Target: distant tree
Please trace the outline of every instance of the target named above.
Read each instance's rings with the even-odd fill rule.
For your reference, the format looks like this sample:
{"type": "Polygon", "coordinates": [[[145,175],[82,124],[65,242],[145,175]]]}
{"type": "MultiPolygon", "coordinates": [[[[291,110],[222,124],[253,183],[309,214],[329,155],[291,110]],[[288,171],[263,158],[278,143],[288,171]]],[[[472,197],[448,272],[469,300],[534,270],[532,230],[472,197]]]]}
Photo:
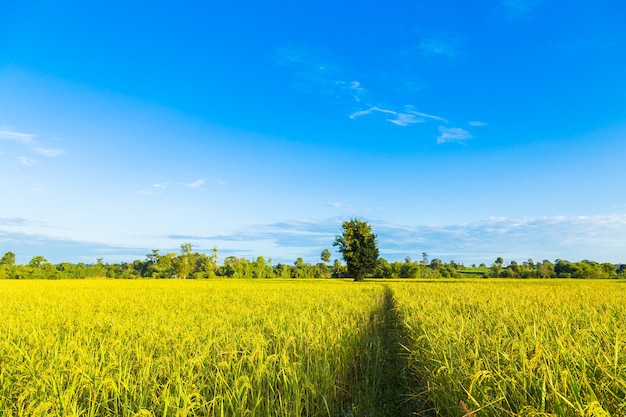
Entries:
{"type": "Polygon", "coordinates": [[[0,266],[13,266],[15,263],[16,257],[14,253],[10,251],[7,251],[0,259],[0,266]]]}
{"type": "Polygon", "coordinates": [[[542,262],[537,263],[537,276],[543,278],[549,278],[553,276],[555,272],[554,265],[551,261],[547,260],[543,260],[542,262]]]}
{"type": "Polygon", "coordinates": [[[502,271],[504,261],[502,257],[498,257],[492,265],[491,268],[491,272],[493,277],[498,277],[502,271]]]}
{"type": "Polygon", "coordinates": [[[255,271],[254,273],[256,278],[267,278],[268,275],[267,270],[267,265],[264,257],[263,256],[259,256],[256,261],[255,264],[255,271]]]}
{"type": "Polygon", "coordinates": [[[217,266],[218,262],[218,251],[219,251],[217,246],[215,246],[212,248],[211,255],[211,260],[214,266],[217,266]]]}
{"type": "Polygon", "coordinates": [[[191,258],[192,254],[192,243],[182,243],[181,246],[180,256],[176,260],[175,266],[178,278],[183,279],[187,279],[192,270],[192,262],[191,258]]]}
{"type": "Polygon", "coordinates": [[[328,266],[326,263],[321,262],[316,264],[313,268],[314,276],[316,278],[329,277],[328,266]]]}
{"type": "Polygon", "coordinates": [[[410,256],[407,256],[404,263],[402,264],[400,273],[400,277],[405,278],[417,278],[420,272],[420,267],[417,262],[413,262],[410,256]]]}
{"type": "Polygon", "coordinates": [[[372,232],[372,228],[367,222],[356,219],[352,219],[349,221],[345,221],[342,225],[343,232],[341,236],[337,236],[333,245],[338,247],[339,252],[342,253],[343,258],[346,262],[349,274],[354,277],[354,281],[362,281],[367,274],[374,271],[379,254],[376,240],[377,236],[372,232]]]}
{"type": "Polygon", "coordinates": [[[310,271],[309,265],[307,265],[301,257],[298,257],[294,263],[294,267],[292,269],[292,278],[309,278],[313,276],[312,271],[310,271]]]}
{"type": "Polygon", "coordinates": [[[443,263],[440,259],[436,258],[431,261],[430,266],[432,270],[436,271],[440,269],[441,269],[444,264],[443,263]]]}
{"type": "Polygon", "coordinates": [[[35,256],[30,260],[28,265],[32,268],[38,268],[42,266],[44,264],[48,262],[45,257],[38,255],[40,256],[35,256]]]}
{"type": "Polygon", "coordinates": [[[331,253],[328,249],[324,249],[321,254],[321,259],[324,264],[326,264],[330,261],[331,257],[331,253]]]}
{"type": "Polygon", "coordinates": [[[373,274],[375,277],[386,278],[392,278],[393,274],[393,271],[391,266],[387,260],[385,258],[379,257],[377,261],[377,265],[375,270],[373,274]]]}
{"type": "Polygon", "coordinates": [[[616,265],[609,263],[603,263],[601,266],[602,270],[604,274],[604,277],[613,277],[617,274],[617,269],[616,265]]]}
{"type": "Polygon", "coordinates": [[[343,265],[339,259],[335,259],[333,266],[333,270],[332,277],[336,278],[340,278],[344,276],[347,271],[347,269],[345,265],[343,265]]]}

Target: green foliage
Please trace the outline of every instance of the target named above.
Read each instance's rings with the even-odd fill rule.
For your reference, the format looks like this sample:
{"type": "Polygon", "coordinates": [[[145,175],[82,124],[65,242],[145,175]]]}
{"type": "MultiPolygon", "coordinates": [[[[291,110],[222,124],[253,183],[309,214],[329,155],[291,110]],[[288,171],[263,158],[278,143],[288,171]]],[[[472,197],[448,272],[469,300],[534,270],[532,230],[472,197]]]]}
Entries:
{"type": "Polygon", "coordinates": [[[342,225],[343,232],[341,236],[337,236],[333,245],[338,247],[339,252],[342,253],[343,258],[346,262],[349,274],[353,276],[355,281],[362,281],[367,274],[375,270],[379,253],[375,234],[373,234],[371,226],[367,222],[356,219],[352,219],[349,221],[345,221],[342,225]]]}
{"type": "MultiPolygon", "coordinates": [[[[0,259],[0,279],[81,279],[93,277],[103,277],[121,279],[151,278],[158,279],[203,279],[224,277],[249,279],[284,278],[339,278],[350,277],[361,279],[367,274],[379,278],[405,278],[418,279],[491,277],[506,278],[574,278],[578,279],[623,278],[626,274],[626,264],[617,265],[586,260],[574,262],[558,259],[553,262],[546,260],[535,262],[531,259],[520,264],[512,260],[507,267],[501,257],[490,267],[467,267],[454,261],[446,262],[434,257],[429,263],[429,255],[424,252],[420,261],[413,261],[409,255],[402,261],[391,262],[379,257],[367,265],[372,268],[360,276],[337,258],[330,266],[330,250],[323,250],[320,257],[322,261],[312,265],[299,258],[292,264],[279,263],[273,266],[272,260],[259,256],[254,260],[232,256],[226,257],[222,265],[218,264],[218,250],[215,246],[209,254],[194,252],[191,244],[185,243],[178,254],[173,252],[162,255],[158,249],[152,250],[144,260],[107,264],[100,257],[92,264],[63,262],[53,265],[40,255],[34,256],[27,265],[15,264],[15,254],[8,252],[0,259]]],[[[376,237],[365,223],[361,221],[365,226],[372,246],[370,252],[377,255],[376,237]]],[[[352,222],[345,222],[351,231],[352,222]]]]}
{"type": "Polygon", "coordinates": [[[9,267],[14,265],[15,263],[15,258],[16,258],[14,253],[10,251],[7,251],[0,259],[0,266],[7,266],[9,267]]]}

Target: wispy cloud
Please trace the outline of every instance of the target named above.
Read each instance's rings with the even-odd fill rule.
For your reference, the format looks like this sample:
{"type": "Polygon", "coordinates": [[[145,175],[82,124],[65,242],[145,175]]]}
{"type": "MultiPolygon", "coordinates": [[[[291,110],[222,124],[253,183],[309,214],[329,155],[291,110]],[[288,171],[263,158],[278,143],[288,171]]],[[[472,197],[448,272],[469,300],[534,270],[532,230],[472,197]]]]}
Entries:
{"type": "Polygon", "coordinates": [[[155,183],[151,185],[149,189],[141,189],[137,191],[138,194],[143,195],[152,195],[158,192],[161,192],[169,187],[167,182],[162,182],[160,183],[155,183]]]}
{"type": "Polygon", "coordinates": [[[470,121],[469,124],[469,126],[476,127],[483,127],[488,126],[488,123],[487,123],[480,121],[470,121]]]}
{"type": "Polygon", "coordinates": [[[13,226],[22,227],[35,225],[39,225],[42,223],[34,222],[31,220],[25,218],[17,217],[0,217],[0,227],[5,226],[13,226]]]}
{"type": "Polygon", "coordinates": [[[7,140],[16,141],[27,145],[34,144],[35,140],[37,136],[34,134],[19,132],[5,128],[5,129],[0,130],[0,140],[7,140]]]}
{"type": "Polygon", "coordinates": [[[339,97],[360,102],[369,93],[362,85],[360,81],[356,80],[351,76],[340,66],[335,64],[337,60],[332,57],[330,52],[322,48],[304,44],[291,44],[277,49],[275,53],[276,64],[293,68],[293,84],[296,89],[310,93],[327,96],[335,98],[339,97]]]}
{"type": "Polygon", "coordinates": [[[352,113],[349,117],[351,119],[375,113],[382,113],[392,116],[385,119],[388,121],[399,126],[406,126],[417,123],[422,123],[426,121],[426,119],[436,120],[440,121],[447,122],[444,118],[438,116],[416,111],[412,106],[405,106],[402,111],[398,111],[382,108],[378,106],[372,106],[372,107],[352,113]]]}
{"type": "MultiPolygon", "coordinates": [[[[377,235],[382,256],[391,261],[404,259],[408,255],[416,259],[425,251],[433,258],[439,258],[445,261],[453,260],[467,264],[484,262],[490,264],[501,255],[506,261],[515,260],[519,262],[531,258],[540,261],[544,259],[554,260],[558,258],[574,261],[588,259],[603,262],[625,262],[623,249],[626,245],[626,214],[609,215],[524,217],[520,218],[492,217],[469,223],[440,225],[399,224],[378,219],[366,219],[377,235]]],[[[0,243],[22,256],[21,263],[36,255],[44,255],[53,262],[74,261],[79,255],[93,259],[106,255],[108,261],[142,259],[156,241],[161,242],[157,249],[176,251],[182,241],[192,241],[195,248],[219,246],[221,258],[229,255],[246,256],[270,256],[276,261],[291,262],[301,256],[308,262],[317,262],[322,249],[332,247],[335,236],[340,234],[342,218],[315,220],[293,220],[268,224],[252,225],[228,232],[205,235],[177,233],[137,238],[131,242],[95,243],[54,237],[54,231],[47,225],[21,218],[0,217],[0,243]]]]}
{"type": "Polygon", "coordinates": [[[191,189],[197,189],[201,187],[201,186],[205,184],[205,179],[199,179],[187,184],[186,182],[185,186],[191,189]]]}
{"type": "Polygon", "coordinates": [[[439,126],[439,130],[440,134],[437,138],[437,143],[441,144],[449,142],[460,142],[471,139],[472,135],[466,130],[461,128],[450,128],[443,126],[439,126]]]}
{"type": "Polygon", "coordinates": [[[344,91],[346,94],[351,96],[356,102],[360,102],[364,96],[368,93],[366,89],[362,87],[361,83],[358,81],[353,81],[345,82],[347,81],[336,80],[335,83],[339,89],[344,91]]]}
{"type": "Polygon", "coordinates": [[[23,157],[19,157],[18,160],[20,163],[21,164],[27,166],[31,166],[37,163],[37,160],[30,158],[22,156],[23,157]]]}
{"type": "MultiPolygon", "coordinates": [[[[418,111],[411,105],[407,105],[401,108],[377,105],[373,97],[374,93],[365,88],[363,84],[351,76],[347,75],[347,71],[336,65],[332,64],[333,60],[328,52],[322,49],[306,45],[291,45],[280,48],[276,51],[277,63],[294,69],[295,82],[298,89],[312,93],[330,96],[334,98],[350,98],[355,102],[361,104],[361,109],[353,112],[348,115],[351,120],[364,116],[379,113],[387,116],[385,120],[390,123],[403,127],[432,120],[447,123],[445,118],[435,115],[418,111]]],[[[450,57],[458,55],[457,51],[450,42],[439,40],[429,39],[422,41],[420,48],[422,54],[439,55],[450,57]]]]}
{"type": "MultiPolygon", "coordinates": [[[[165,182],[154,183],[148,187],[144,188],[138,190],[137,193],[141,195],[157,195],[161,194],[165,192],[169,189],[175,189],[179,187],[191,189],[201,189],[205,185],[207,181],[202,178],[196,180],[192,182],[186,183],[181,182],[175,183],[172,187],[169,182],[165,181],[165,182]]],[[[228,185],[227,182],[218,178],[214,178],[212,181],[216,184],[222,186],[228,185]]]]}
{"type": "Polygon", "coordinates": [[[39,154],[43,156],[52,158],[57,157],[64,154],[65,150],[61,149],[41,148],[34,148],[35,151],[39,154]]]}
{"type": "MultiPolygon", "coordinates": [[[[620,215],[526,217],[522,218],[491,217],[471,223],[435,226],[431,225],[401,225],[374,219],[367,219],[377,234],[382,255],[390,260],[404,259],[408,255],[417,256],[426,250],[432,257],[469,263],[491,262],[501,255],[504,259],[522,261],[531,257],[537,260],[562,258],[574,261],[588,259],[599,261],[624,262],[622,249],[626,244],[626,214],[620,215]]],[[[317,259],[322,249],[331,247],[335,236],[340,232],[341,218],[321,220],[298,220],[250,227],[227,234],[203,237],[209,241],[238,242],[240,247],[252,247],[254,242],[271,242],[279,253],[271,254],[279,260],[281,251],[288,250],[307,259],[317,259]]]]}
{"type": "Polygon", "coordinates": [[[522,261],[530,257],[536,260],[563,258],[574,261],[585,259],[614,262],[624,262],[621,250],[626,244],[626,215],[596,215],[594,216],[550,216],[517,218],[491,217],[473,223],[437,226],[406,226],[390,224],[377,225],[381,246],[387,254],[396,254],[400,257],[404,254],[419,254],[422,250],[430,253],[432,257],[439,257],[469,262],[492,262],[496,257],[501,256],[509,260],[522,261]]]}
{"type": "MultiPolygon", "coordinates": [[[[29,133],[19,132],[12,129],[3,128],[0,132],[0,140],[6,140],[21,143],[34,152],[42,156],[50,158],[54,158],[64,154],[65,150],[58,148],[51,148],[40,146],[38,139],[37,141],[38,135],[29,133]]],[[[36,161],[31,158],[22,157],[18,158],[19,162],[25,165],[31,165],[36,161]]]]}

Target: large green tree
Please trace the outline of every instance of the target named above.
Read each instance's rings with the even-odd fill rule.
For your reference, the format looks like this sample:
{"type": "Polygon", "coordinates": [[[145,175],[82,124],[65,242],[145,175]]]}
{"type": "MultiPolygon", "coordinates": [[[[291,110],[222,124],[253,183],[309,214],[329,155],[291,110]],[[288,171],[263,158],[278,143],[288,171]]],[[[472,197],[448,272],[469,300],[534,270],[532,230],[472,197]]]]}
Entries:
{"type": "Polygon", "coordinates": [[[337,236],[333,245],[337,246],[347,265],[348,273],[353,277],[355,281],[362,281],[366,275],[374,271],[376,267],[379,252],[377,244],[377,237],[372,231],[372,227],[366,222],[355,218],[348,221],[343,222],[342,227],[343,232],[341,236],[337,236]]]}

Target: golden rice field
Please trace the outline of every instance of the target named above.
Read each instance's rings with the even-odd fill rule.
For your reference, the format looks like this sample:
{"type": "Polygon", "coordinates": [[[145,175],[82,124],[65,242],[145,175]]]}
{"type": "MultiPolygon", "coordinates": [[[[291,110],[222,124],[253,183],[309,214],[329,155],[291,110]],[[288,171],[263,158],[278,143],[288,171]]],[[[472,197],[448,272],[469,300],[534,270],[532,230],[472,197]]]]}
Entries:
{"type": "Polygon", "coordinates": [[[406,283],[393,285],[399,311],[405,323],[410,355],[409,364],[413,377],[420,380],[421,391],[415,393],[424,403],[423,415],[468,416],[626,416],[626,284],[615,282],[570,281],[554,282],[525,282],[517,280],[493,282],[406,283]]]}
{"type": "Polygon", "coordinates": [[[395,416],[626,416],[626,284],[604,281],[421,281],[356,283],[326,280],[204,280],[200,281],[150,280],[0,281],[0,416],[395,416]]]}
{"type": "Polygon", "coordinates": [[[376,308],[382,306],[384,294],[378,285],[351,286],[334,282],[156,281],[87,280],[83,281],[0,281],[0,416],[324,416],[342,413],[351,408],[352,398],[372,396],[368,391],[377,389],[375,380],[364,384],[354,384],[361,374],[376,375],[381,353],[379,331],[373,331],[377,321],[376,308]]]}

